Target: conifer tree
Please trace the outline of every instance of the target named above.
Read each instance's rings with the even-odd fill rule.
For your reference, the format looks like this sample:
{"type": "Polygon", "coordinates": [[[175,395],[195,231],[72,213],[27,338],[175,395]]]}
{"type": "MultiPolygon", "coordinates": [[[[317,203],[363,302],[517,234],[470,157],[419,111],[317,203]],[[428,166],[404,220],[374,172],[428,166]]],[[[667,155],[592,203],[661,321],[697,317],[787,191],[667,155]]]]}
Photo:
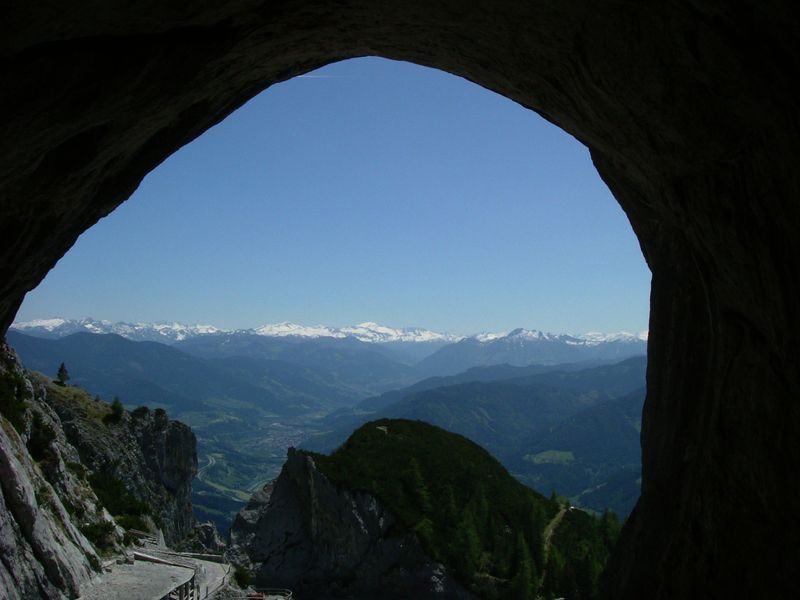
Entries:
{"type": "Polygon", "coordinates": [[[418,461],[412,457],[410,463],[409,469],[410,489],[416,500],[419,509],[422,514],[430,514],[432,509],[431,505],[430,494],[422,474],[418,461]]]}
{"type": "Polygon", "coordinates": [[[523,535],[520,531],[517,536],[516,560],[517,564],[516,573],[511,583],[511,598],[514,600],[527,600],[533,598],[538,587],[535,566],[528,547],[523,535]]]}
{"type": "Polygon", "coordinates": [[[540,569],[544,567],[544,546],[543,533],[547,523],[547,516],[543,506],[537,503],[532,506],[530,515],[529,532],[529,546],[533,560],[540,569]]]}
{"type": "Polygon", "coordinates": [[[120,422],[124,414],[124,408],[122,403],[120,399],[115,395],[111,404],[111,413],[107,414],[103,419],[105,423],[116,423],[120,422]]]}
{"type": "Polygon", "coordinates": [[[445,498],[443,505],[443,509],[445,517],[445,521],[447,525],[452,526],[458,522],[458,511],[456,503],[454,491],[452,486],[448,485],[444,494],[445,498]]]}
{"type": "Polygon", "coordinates": [[[464,578],[469,581],[473,578],[476,572],[482,552],[480,538],[477,531],[474,516],[468,507],[464,512],[462,519],[457,527],[455,535],[456,547],[456,554],[459,560],[459,570],[464,578]]]}
{"type": "Polygon", "coordinates": [[[64,363],[62,362],[58,370],[57,375],[57,383],[62,386],[66,386],[67,381],[70,379],[69,375],[64,363]]]}

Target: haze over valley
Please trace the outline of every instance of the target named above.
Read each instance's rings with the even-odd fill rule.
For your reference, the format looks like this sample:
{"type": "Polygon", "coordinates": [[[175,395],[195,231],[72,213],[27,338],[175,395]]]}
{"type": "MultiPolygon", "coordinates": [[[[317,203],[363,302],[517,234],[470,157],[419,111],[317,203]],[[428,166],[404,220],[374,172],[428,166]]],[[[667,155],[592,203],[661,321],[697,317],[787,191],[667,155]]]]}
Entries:
{"type": "Polygon", "coordinates": [[[644,398],[644,358],[646,348],[645,335],[623,333],[574,336],[519,329],[510,332],[463,337],[417,329],[397,329],[370,323],[344,328],[282,324],[237,331],[223,331],[215,327],[176,324],[133,324],[59,318],[14,324],[7,337],[29,369],[54,375],[62,361],[67,363],[72,382],[107,400],[119,397],[127,407],[165,408],[172,417],[190,425],[198,436],[199,470],[193,488],[194,511],[199,520],[212,519],[223,532],[251,494],[278,475],[290,446],[331,452],[360,425],[375,418],[398,417],[423,420],[470,437],[498,457],[520,480],[547,494],[554,490],[599,511],[610,508],[625,516],[638,496],[638,424],[623,411],[632,404],[634,417],[644,398]],[[624,427],[610,427],[602,434],[628,447],[616,455],[588,450],[594,444],[604,448],[591,427],[580,426],[594,412],[624,427]],[[627,404],[617,410],[618,399],[628,396],[627,404]]]}

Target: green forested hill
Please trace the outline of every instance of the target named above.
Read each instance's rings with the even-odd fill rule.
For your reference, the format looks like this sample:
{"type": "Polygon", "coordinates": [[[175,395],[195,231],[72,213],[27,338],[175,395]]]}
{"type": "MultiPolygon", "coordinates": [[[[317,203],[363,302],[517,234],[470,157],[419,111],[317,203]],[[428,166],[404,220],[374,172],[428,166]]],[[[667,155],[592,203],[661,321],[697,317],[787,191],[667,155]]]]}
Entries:
{"type": "Polygon", "coordinates": [[[582,599],[594,597],[596,581],[616,537],[616,523],[611,517],[601,520],[583,513],[578,533],[553,538],[552,560],[548,561],[544,540],[545,527],[564,509],[555,499],[548,499],[519,483],[484,449],[464,437],[419,421],[384,419],[363,425],[332,456],[310,453],[320,471],[336,484],[375,495],[397,517],[396,533],[415,532],[430,555],[447,566],[465,586],[487,600],[529,598],[544,590],[563,596],[562,589],[577,589],[582,599]],[[541,581],[545,565],[552,561],[547,577],[553,581],[541,581]]]}
{"type": "Polygon", "coordinates": [[[531,435],[516,446],[515,450],[503,456],[503,462],[517,478],[534,488],[546,493],[552,490],[572,498],[580,505],[602,511],[608,507],[624,518],[629,514],[638,498],[641,459],[640,436],[642,407],[646,390],[642,388],[630,394],[588,408],[562,421],[544,435],[531,435]]]}

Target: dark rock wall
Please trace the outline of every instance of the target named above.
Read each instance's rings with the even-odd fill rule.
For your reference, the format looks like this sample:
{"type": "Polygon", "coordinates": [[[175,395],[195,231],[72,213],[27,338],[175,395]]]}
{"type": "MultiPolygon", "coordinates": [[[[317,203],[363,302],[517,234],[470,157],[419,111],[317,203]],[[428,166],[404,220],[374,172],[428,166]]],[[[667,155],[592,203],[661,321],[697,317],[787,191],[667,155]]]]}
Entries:
{"type": "Polygon", "coordinates": [[[64,8],[58,2],[13,3],[5,10],[0,47],[0,240],[0,332],[9,324],[24,294],[39,282],[80,233],[127,198],[145,174],[167,156],[269,85],[336,59],[373,54],[425,64],[459,74],[535,110],[587,144],[599,171],[630,219],[653,274],[647,400],[644,413],[642,498],[626,529],[608,578],[609,593],[615,598],[786,597],[798,566],[800,433],[797,274],[800,270],[800,138],[796,114],[800,48],[797,4],[789,0],[649,2],[599,0],[485,1],[362,0],[145,2],[134,5],[113,1],[64,8]]]}
{"type": "Polygon", "coordinates": [[[247,565],[254,573],[257,586],[291,588],[298,596],[322,600],[345,599],[354,600],[422,598],[448,600],[474,600],[473,596],[464,590],[449,576],[444,567],[428,558],[414,536],[388,536],[395,519],[370,495],[337,488],[316,469],[313,459],[290,449],[288,458],[277,480],[255,495],[235,519],[232,526],[229,556],[234,563],[247,565]]]}

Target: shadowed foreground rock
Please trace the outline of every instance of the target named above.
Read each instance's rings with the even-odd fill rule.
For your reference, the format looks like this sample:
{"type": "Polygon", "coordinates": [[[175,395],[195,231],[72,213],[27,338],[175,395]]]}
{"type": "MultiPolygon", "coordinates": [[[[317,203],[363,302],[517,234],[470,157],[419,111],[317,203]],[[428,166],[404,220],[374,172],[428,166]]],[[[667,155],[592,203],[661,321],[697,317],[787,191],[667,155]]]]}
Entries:
{"type": "Polygon", "coordinates": [[[312,458],[290,449],[287,461],[276,481],[254,495],[245,508],[237,514],[231,529],[231,558],[236,562],[251,565],[258,586],[291,588],[298,596],[321,600],[385,598],[391,600],[418,598],[449,600],[469,600],[475,597],[459,587],[442,565],[428,559],[414,535],[388,536],[395,519],[369,494],[339,489],[317,470],[312,458]]]}
{"type": "Polygon", "coordinates": [[[644,411],[642,497],[627,526],[607,580],[609,595],[618,598],[788,597],[800,568],[800,498],[795,481],[800,463],[800,372],[797,274],[800,270],[800,138],[795,87],[800,69],[798,6],[792,0],[724,2],[714,0],[654,3],[601,0],[477,1],[388,0],[179,2],[175,0],[131,4],[113,1],[64,7],[61,2],[12,2],[4,12],[0,50],[0,240],[0,332],[9,325],[20,302],[83,232],[129,196],[144,175],[162,160],[269,85],[338,59],[370,54],[411,61],[456,73],[537,111],[587,145],[600,174],[628,215],[653,275],[649,351],[648,396],[644,411]]]}

